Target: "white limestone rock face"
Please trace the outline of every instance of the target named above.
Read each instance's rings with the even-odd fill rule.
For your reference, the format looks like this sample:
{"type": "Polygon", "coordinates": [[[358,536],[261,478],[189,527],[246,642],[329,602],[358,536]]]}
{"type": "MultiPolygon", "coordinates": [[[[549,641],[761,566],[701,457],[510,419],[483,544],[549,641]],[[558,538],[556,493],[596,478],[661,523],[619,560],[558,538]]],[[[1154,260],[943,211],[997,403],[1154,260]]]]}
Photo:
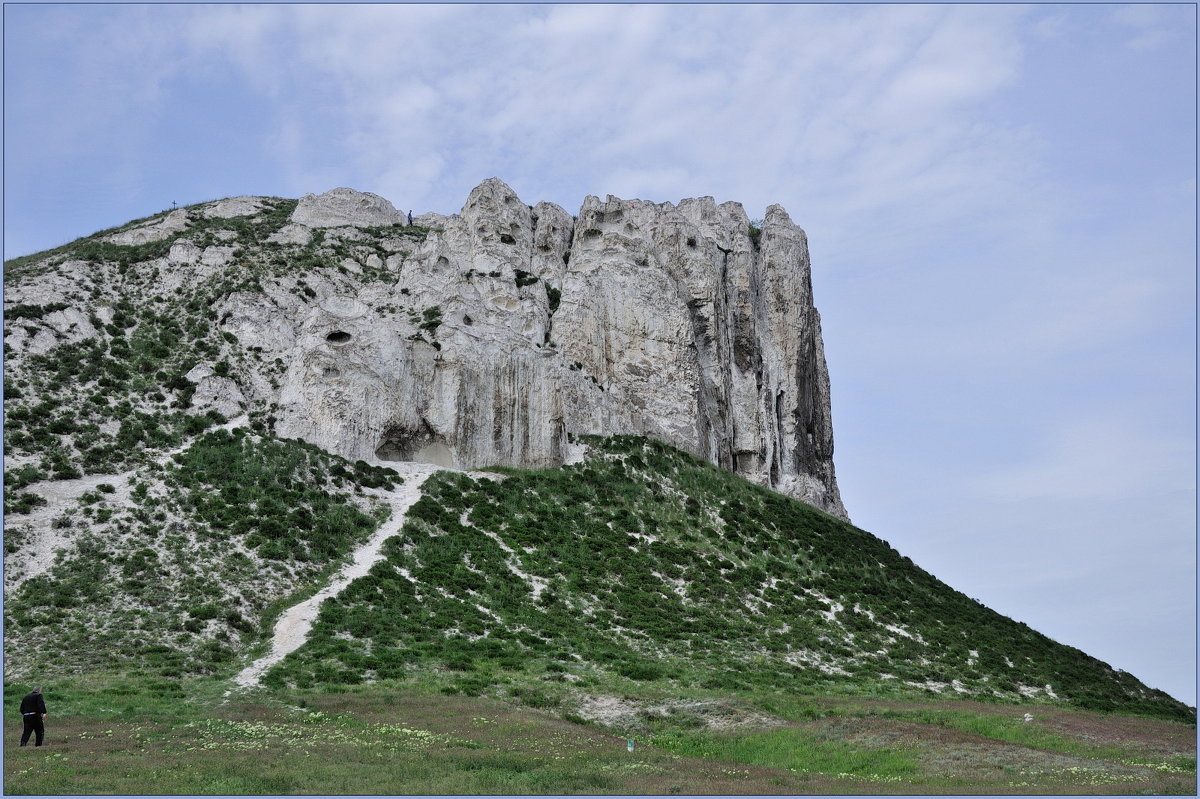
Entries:
{"type": "Polygon", "coordinates": [[[311,239],[312,233],[311,229],[303,225],[293,223],[287,225],[270,235],[267,240],[272,243],[285,244],[294,244],[302,246],[307,245],[311,239]]]}
{"type": "Polygon", "coordinates": [[[39,319],[27,321],[9,326],[9,331],[4,340],[5,345],[14,353],[33,355],[44,355],[60,346],[76,344],[92,338],[97,332],[88,315],[78,308],[69,307],[49,313],[39,319]]]}
{"type": "Polygon", "coordinates": [[[263,197],[240,196],[221,200],[206,206],[201,211],[202,215],[208,218],[230,218],[255,214],[263,209],[263,197]]]}
{"type": "Polygon", "coordinates": [[[199,263],[203,254],[203,250],[188,239],[180,239],[172,244],[167,257],[168,263],[173,266],[193,265],[199,263]]]}
{"type": "Polygon", "coordinates": [[[139,245],[173,236],[186,230],[189,226],[187,211],[181,208],[173,211],[157,222],[150,223],[109,235],[105,240],[118,245],[139,245]]]}
{"type": "MultiPolygon", "coordinates": [[[[97,330],[92,321],[92,307],[79,288],[79,280],[71,272],[83,274],[92,270],[91,265],[81,261],[70,261],[65,264],[63,273],[52,272],[33,282],[15,283],[5,288],[4,303],[6,321],[4,342],[6,349],[14,355],[43,355],[60,346],[76,344],[96,336],[97,330]],[[33,316],[22,316],[16,312],[20,306],[40,306],[43,311],[33,316]]],[[[98,317],[106,323],[101,313],[98,317]]]]}
{"type": "Polygon", "coordinates": [[[401,215],[388,200],[376,195],[345,188],[337,188],[320,195],[308,194],[301,198],[291,218],[292,223],[319,228],[346,226],[383,226],[401,223],[401,215]]]}
{"type": "MultiPolygon", "coordinates": [[[[817,313],[813,306],[806,236],[777,205],[768,209],[758,244],[750,239],[748,217],[740,205],[701,198],[674,204],[587,197],[576,221],[556,204],[525,205],[501,180],[489,179],[473,190],[461,212],[438,220],[443,232],[433,233],[409,255],[391,254],[385,264],[399,275],[394,286],[371,285],[351,295],[316,286],[318,297],[297,307],[247,312],[237,320],[239,338],[257,342],[288,341],[276,404],[277,430],[358,460],[423,460],[463,468],[502,464],[531,467],[560,465],[571,455],[570,434],[640,434],[652,436],[845,519],[833,469],[828,380],[817,313]]],[[[338,189],[337,207],[376,208],[370,194],[364,204],[338,189]]],[[[335,221],[301,214],[292,216],[328,226],[335,221]]],[[[359,226],[380,223],[373,217],[359,217],[359,226]]]]}
{"type": "MultiPolygon", "coordinates": [[[[433,228],[444,228],[448,217],[442,214],[432,212],[429,212],[413,217],[413,223],[415,225],[433,228]]],[[[404,220],[407,221],[407,215],[404,220]]]]}
{"type": "MultiPolygon", "coordinates": [[[[187,229],[188,211],[183,209],[138,230],[138,236],[172,236],[168,254],[123,273],[120,265],[70,261],[7,289],[5,305],[55,305],[11,319],[5,342],[16,355],[43,353],[97,335],[96,324],[112,322],[114,296],[94,301],[84,285],[133,285],[131,299],[156,298],[160,305],[206,286],[206,313],[220,351],[189,373],[192,412],[248,413],[272,419],[276,435],[300,438],[352,460],[429,462],[469,469],[490,465],[550,468],[578,456],[572,435],[626,433],[652,436],[845,519],[834,473],[828,378],[812,291],[806,236],[778,205],[768,208],[760,235],[751,238],[748,217],[740,204],[703,197],[672,204],[587,196],[576,218],[554,203],[526,204],[502,181],[492,178],[475,187],[458,215],[423,214],[413,220],[432,230],[423,239],[398,229],[371,230],[407,220],[386,199],[344,188],[300,199],[289,221],[261,249],[245,242],[218,244],[187,229]]],[[[258,213],[266,198],[233,198],[190,211],[216,218],[258,213]]]]}
{"type": "Polygon", "coordinates": [[[611,198],[587,198],[579,215],[554,330],[566,360],[578,362],[631,412],[633,431],[659,438],[762,483],[844,517],[833,473],[828,381],[816,312],[812,305],[806,237],[777,205],[769,208],[758,246],[749,237],[749,220],[739,203],[716,204],[710,197],[683,201],[677,206],[611,198]]]}
{"type": "Polygon", "coordinates": [[[237,383],[230,378],[216,375],[211,367],[201,363],[188,372],[186,379],[197,385],[188,412],[203,413],[213,408],[227,418],[234,418],[240,414],[245,404],[245,398],[237,383]]]}

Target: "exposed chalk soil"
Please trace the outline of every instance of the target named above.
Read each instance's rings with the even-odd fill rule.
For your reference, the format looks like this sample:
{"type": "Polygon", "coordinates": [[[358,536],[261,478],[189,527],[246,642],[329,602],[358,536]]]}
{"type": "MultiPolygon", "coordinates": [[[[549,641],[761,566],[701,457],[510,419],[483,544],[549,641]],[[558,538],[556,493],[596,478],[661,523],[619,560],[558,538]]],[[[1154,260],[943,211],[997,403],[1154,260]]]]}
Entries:
{"type": "MultiPolygon", "coordinates": [[[[51,569],[59,552],[72,546],[76,530],[56,528],[54,522],[65,510],[76,505],[82,496],[106,483],[113,487],[109,502],[116,507],[127,507],[130,503],[130,482],[138,470],[115,474],[94,474],[67,480],[48,480],[29,485],[25,490],[46,500],[46,504],[36,507],[29,513],[11,520],[10,524],[13,531],[23,527],[20,547],[14,552],[6,554],[4,572],[4,589],[6,593],[15,592],[25,581],[46,573],[51,569]]],[[[173,456],[186,450],[193,443],[189,441],[183,445],[163,452],[153,458],[159,465],[167,463],[173,456]]],[[[248,425],[248,416],[241,415],[213,429],[231,430],[248,425]]]]}

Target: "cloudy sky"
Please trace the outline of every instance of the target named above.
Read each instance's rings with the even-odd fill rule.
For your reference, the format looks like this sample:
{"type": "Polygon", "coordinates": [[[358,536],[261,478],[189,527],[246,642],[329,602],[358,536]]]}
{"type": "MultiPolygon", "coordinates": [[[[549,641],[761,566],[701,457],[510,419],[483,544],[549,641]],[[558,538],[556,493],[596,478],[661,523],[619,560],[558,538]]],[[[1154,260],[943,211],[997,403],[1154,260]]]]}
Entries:
{"type": "Polygon", "coordinates": [[[838,477],[852,518],[950,584],[999,611],[1195,704],[1196,8],[1185,5],[421,6],[8,5],[4,6],[4,257],[44,249],[170,206],[241,194],[291,196],[345,186],[382,194],[404,210],[455,212],[480,180],[498,175],[529,203],[552,200],[574,213],[588,193],[664,201],[703,195],[742,202],[753,218],[778,201],[808,233],[832,383],[838,477]]]}

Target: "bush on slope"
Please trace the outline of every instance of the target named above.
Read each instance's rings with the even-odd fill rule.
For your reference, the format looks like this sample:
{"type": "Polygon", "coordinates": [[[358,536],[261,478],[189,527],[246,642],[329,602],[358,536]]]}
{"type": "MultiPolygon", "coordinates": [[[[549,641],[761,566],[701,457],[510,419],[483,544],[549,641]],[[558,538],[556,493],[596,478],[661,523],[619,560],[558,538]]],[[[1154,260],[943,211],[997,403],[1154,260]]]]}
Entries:
{"type": "Polygon", "coordinates": [[[586,687],[605,675],[716,689],[923,691],[1013,700],[1034,696],[1090,708],[1193,718],[1188,708],[1130,676],[988,609],[930,576],[876,536],[656,442],[622,436],[592,441],[593,453],[583,464],[545,471],[502,470],[501,481],[442,472],[426,484],[426,496],[411,509],[403,531],[386,546],[387,559],[323,606],[311,640],[267,676],[275,684],[353,683],[433,670],[458,675],[458,687],[477,692],[525,671],[545,672],[586,687]]]}

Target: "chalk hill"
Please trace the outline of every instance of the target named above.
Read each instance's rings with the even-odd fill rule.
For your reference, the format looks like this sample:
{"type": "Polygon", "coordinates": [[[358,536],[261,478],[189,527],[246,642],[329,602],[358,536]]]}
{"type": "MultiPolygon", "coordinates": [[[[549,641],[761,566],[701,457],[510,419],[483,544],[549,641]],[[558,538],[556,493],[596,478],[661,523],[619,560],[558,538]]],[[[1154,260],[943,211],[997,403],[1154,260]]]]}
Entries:
{"type": "Polygon", "coordinates": [[[834,477],[828,384],[804,235],[777,205],[753,225],[739,205],[702,198],[673,205],[588,197],[575,218],[550,203],[528,206],[494,178],[474,189],[460,215],[405,218],[382,197],[343,189],[295,200],[243,196],[162,213],[5,265],[5,655],[10,677],[105,669],[130,670],[167,682],[195,673],[232,674],[263,649],[279,610],[316,591],[393,511],[403,461],[442,465],[371,572],[324,605],[308,642],[265,674],[266,683],[304,685],[440,675],[450,691],[500,691],[512,675],[543,671],[558,690],[585,693],[610,680],[672,680],[700,686],[934,692],[1001,698],[1037,697],[1090,707],[1188,715],[1187,708],[1131,677],[980,607],[847,522],[834,477]]]}

